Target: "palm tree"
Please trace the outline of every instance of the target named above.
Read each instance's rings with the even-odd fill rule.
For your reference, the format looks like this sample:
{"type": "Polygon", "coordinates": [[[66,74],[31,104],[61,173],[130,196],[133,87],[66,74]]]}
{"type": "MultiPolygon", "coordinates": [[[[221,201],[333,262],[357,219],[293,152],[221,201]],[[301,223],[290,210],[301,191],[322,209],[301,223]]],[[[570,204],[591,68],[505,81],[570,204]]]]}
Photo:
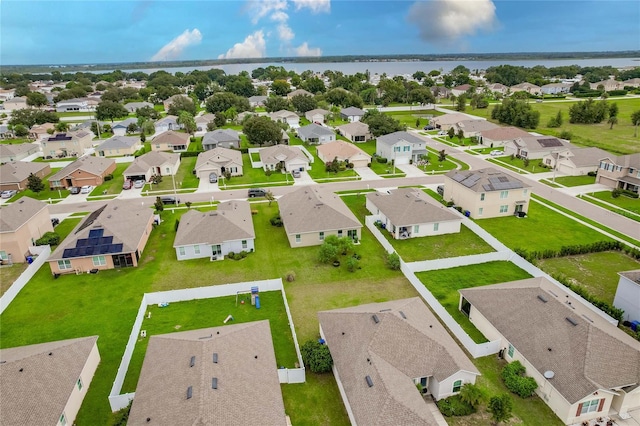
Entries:
{"type": "Polygon", "coordinates": [[[616,116],[610,116],[607,121],[608,124],[610,124],[610,129],[612,129],[614,125],[618,123],[618,120],[616,116]]]}
{"type": "Polygon", "coordinates": [[[632,124],[633,124],[635,128],[634,133],[634,137],[637,137],[637,131],[638,127],[640,124],[640,110],[639,110],[632,113],[631,118],[632,124]]]}

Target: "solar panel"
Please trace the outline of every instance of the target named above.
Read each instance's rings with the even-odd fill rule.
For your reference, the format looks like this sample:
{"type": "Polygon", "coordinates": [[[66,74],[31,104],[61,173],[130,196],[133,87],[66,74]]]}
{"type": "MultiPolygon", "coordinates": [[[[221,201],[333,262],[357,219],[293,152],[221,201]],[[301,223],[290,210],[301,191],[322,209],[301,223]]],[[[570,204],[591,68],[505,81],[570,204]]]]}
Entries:
{"type": "Polygon", "coordinates": [[[469,188],[475,185],[481,178],[481,176],[477,175],[470,175],[468,178],[461,182],[463,185],[469,188]]]}
{"type": "Polygon", "coordinates": [[[105,209],[107,205],[105,203],[105,205],[96,210],[90,214],[89,215],[76,231],[75,234],[76,234],[91,225],[104,210],[105,209]]]}
{"type": "Polygon", "coordinates": [[[104,232],[104,229],[93,229],[89,231],[89,238],[95,238],[102,237],[104,232]]]}
{"type": "Polygon", "coordinates": [[[456,174],[451,178],[457,182],[460,182],[466,178],[466,176],[461,174],[456,174]]]}
{"type": "Polygon", "coordinates": [[[559,140],[555,138],[550,138],[548,139],[539,139],[538,142],[540,146],[545,148],[552,147],[556,147],[563,146],[562,142],[559,140]]]}

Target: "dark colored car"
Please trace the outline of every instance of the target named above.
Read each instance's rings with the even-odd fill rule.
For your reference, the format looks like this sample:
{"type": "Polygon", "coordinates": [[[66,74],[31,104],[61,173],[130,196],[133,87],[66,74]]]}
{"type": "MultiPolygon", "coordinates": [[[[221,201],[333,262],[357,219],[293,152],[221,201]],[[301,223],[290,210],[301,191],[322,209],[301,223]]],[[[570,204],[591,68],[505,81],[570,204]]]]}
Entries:
{"type": "Polygon", "coordinates": [[[444,193],[444,187],[443,185],[439,185],[437,188],[437,191],[442,197],[444,193]]]}
{"type": "Polygon", "coordinates": [[[60,222],[61,221],[57,218],[51,218],[51,223],[53,227],[57,226],[60,222]]]}
{"type": "Polygon", "coordinates": [[[431,125],[428,125],[424,127],[424,130],[435,130],[435,127],[431,125]]]}
{"type": "Polygon", "coordinates": [[[162,203],[166,205],[167,204],[176,204],[176,205],[180,203],[180,200],[172,196],[162,196],[161,199],[162,203]]]}
{"type": "Polygon", "coordinates": [[[248,189],[248,197],[250,198],[259,197],[263,197],[266,195],[266,191],[263,189],[258,188],[248,189]]]}
{"type": "Polygon", "coordinates": [[[70,194],[79,194],[81,191],[81,187],[78,187],[74,186],[69,188],[70,194]]]}

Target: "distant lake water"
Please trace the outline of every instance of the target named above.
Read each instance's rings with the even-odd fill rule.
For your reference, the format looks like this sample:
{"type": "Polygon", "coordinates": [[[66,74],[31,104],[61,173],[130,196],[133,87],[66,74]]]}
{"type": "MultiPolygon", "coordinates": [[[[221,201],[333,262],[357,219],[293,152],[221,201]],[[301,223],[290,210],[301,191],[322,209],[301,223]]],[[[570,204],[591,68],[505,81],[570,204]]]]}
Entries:
{"type": "MultiPolygon", "coordinates": [[[[121,69],[125,72],[132,72],[141,71],[148,74],[156,71],[163,70],[171,73],[180,72],[186,73],[195,70],[206,71],[213,68],[222,69],[228,74],[237,74],[242,71],[250,72],[258,67],[277,66],[282,66],[288,71],[292,70],[299,74],[306,70],[317,72],[322,72],[326,70],[340,71],[348,75],[368,70],[372,75],[385,73],[390,76],[397,75],[412,74],[417,71],[428,72],[432,70],[450,71],[458,65],[462,65],[473,71],[477,69],[483,70],[493,66],[507,64],[517,66],[532,67],[538,65],[549,67],[576,65],[583,67],[590,66],[605,66],[609,65],[618,68],[640,66],[639,58],[600,58],[596,59],[571,59],[549,60],[491,60],[475,61],[471,60],[431,61],[356,62],[293,63],[287,62],[283,63],[271,62],[267,63],[233,64],[197,67],[156,68],[140,69],[121,69]]],[[[106,73],[110,70],[101,70],[94,73],[106,73]]]]}

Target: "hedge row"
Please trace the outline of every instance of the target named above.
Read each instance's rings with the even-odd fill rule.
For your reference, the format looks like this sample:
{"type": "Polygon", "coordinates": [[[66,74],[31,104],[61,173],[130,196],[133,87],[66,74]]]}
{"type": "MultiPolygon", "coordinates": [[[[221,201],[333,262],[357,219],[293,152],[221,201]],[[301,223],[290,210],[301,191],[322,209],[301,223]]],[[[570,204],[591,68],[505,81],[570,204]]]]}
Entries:
{"type": "Polygon", "coordinates": [[[506,365],[502,370],[501,375],[506,387],[512,392],[523,398],[529,397],[533,395],[535,390],[538,386],[535,380],[531,377],[525,376],[526,370],[524,366],[517,360],[506,365]]]}
{"type": "Polygon", "coordinates": [[[606,302],[590,294],[587,290],[582,287],[571,283],[563,274],[551,274],[552,277],[586,300],[618,321],[622,321],[624,310],[617,308],[606,302]]]}
{"type": "Polygon", "coordinates": [[[447,417],[460,416],[466,416],[474,413],[476,410],[473,406],[462,400],[459,395],[454,395],[447,398],[437,401],[437,405],[442,414],[447,417]]]}
{"type": "Polygon", "coordinates": [[[624,244],[618,241],[600,241],[590,244],[578,245],[564,246],[559,250],[548,249],[537,251],[529,251],[519,248],[515,248],[514,251],[523,258],[532,263],[536,260],[568,256],[573,255],[585,254],[615,250],[621,251],[626,247],[624,244]]]}

